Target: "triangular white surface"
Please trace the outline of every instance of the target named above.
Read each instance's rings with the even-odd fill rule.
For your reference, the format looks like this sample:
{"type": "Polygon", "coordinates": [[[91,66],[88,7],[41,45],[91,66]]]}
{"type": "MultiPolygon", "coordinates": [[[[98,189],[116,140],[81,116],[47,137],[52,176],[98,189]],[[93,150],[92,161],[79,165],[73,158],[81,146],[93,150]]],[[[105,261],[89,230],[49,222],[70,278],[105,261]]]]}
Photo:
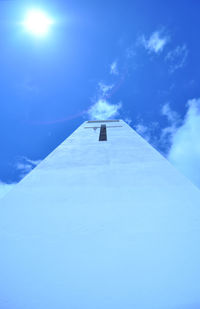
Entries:
{"type": "Polygon", "coordinates": [[[99,141],[100,122],[94,123],[85,122],[81,126],[26,177],[5,197],[0,202],[0,308],[5,309],[154,309],[196,309],[200,307],[200,191],[170,165],[167,161],[124,122],[120,120],[116,122],[107,122],[107,141],[99,141]],[[87,128],[95,126],[99,128],[87,128]]]}

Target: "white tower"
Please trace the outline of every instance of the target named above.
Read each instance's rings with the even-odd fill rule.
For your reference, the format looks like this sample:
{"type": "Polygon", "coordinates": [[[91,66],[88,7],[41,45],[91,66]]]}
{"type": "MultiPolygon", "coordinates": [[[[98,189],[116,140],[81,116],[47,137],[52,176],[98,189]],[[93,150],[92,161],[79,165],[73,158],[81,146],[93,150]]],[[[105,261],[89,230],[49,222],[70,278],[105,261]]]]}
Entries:
{"type": "Polygon", "coordinates": [[[11,191],[0,203],[0,308],[6,309],[195,309],[200,307],[200,191],[174,168],[156,151],[122,120],[107,121],[89,121],[84,123],[11,191]]]}

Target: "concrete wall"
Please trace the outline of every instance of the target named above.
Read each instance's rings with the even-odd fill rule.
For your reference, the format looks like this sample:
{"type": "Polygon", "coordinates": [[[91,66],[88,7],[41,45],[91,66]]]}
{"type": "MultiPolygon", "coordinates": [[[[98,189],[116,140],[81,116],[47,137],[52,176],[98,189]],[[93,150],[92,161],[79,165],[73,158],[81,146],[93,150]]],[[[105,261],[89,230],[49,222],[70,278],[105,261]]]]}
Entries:
{"type": "Polygon", "coordinates": [[[200,309],[200,251],[199,247],[200,237],[200,191],[188,180],[178,172],[156,151],[124,122],[107,122],[107,141],[99,141],[100,123],[84,123],[27,176],[4,198],[0,202],[0,245],[1,249],[0,264],[0,309],[53,309],[57,308],[82,309],[182,309],[200,309]],[[97,125],[97,129],[89,128],[97,125]]]}

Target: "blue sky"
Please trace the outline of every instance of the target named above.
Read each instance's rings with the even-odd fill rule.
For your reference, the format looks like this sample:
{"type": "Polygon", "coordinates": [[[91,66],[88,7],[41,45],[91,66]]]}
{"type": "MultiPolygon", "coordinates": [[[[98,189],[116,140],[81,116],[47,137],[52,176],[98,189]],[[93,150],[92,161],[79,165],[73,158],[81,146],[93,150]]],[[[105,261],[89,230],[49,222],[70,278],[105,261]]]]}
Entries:
{"type": "Polygon", "coordinates": [[[0,108],[0,138],[1,142],[0,161],[0,188],[4,191],[21,179],[79,126],[86,119],[120,118],[126,121],[198,186],[200,186],[200,144],[199,140],[200,124],[200,74],[199,65],[200,43],[199,36],[200,22],[199,18],[200,2],[196,0],[170,1],[148,1],[144,0],[128,1],[29,1],[5,0],[0,2],[0,108]],[[25,30],[22,23],[28,10],[33,8],[40,9],[50,16],[55,21],[45,37],[37,37],[25,30]]]}

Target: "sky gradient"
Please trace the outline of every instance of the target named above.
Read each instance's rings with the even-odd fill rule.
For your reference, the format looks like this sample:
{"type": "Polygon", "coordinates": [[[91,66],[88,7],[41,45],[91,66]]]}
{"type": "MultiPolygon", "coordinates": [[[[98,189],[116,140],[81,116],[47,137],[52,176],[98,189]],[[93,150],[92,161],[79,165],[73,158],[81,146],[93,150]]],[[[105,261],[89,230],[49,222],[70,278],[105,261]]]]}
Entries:
{"type": "Polygon", "coordinates": [[[1,142],[0,161],[0,191],[4,191],[21,179],[79,126],[86,119],[118,118],[123,119],[169,160],[195,184],[200,187],[200,144],[199,140],[200,124],[200,82],[199,59],[200,50],[199,35],[200,22],[199,17],[200,4],[198,0],[186,1],[148,1],[144,0],[128,1],[30,1],[0,1],[0,104],[1,108],[0,119],[0,138],[1,142]],[[28,10],[33,8],[40,9],[48,14],[54,21],[48,34],[43,37],[35,36],[25,30],[22,23],[28,10]]]}

